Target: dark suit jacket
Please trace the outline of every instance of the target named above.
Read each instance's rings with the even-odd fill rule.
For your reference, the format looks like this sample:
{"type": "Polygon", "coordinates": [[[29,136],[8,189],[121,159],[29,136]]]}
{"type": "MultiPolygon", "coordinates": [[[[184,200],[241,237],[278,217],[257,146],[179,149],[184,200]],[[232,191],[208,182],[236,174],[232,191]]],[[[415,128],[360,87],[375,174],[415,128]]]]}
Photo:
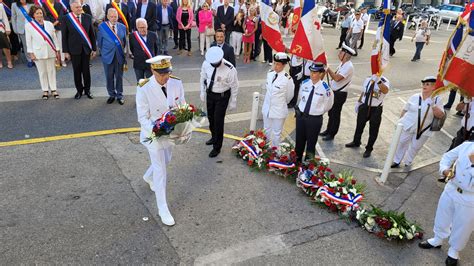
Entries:
{"type": "MultiPolygon", "coordinates": [[[[129,26],[129,29],[127,30],[131,31],[131,21],[128,7],[126,4],[122,3],[121,4],[121,10],[123,13],[126,19],[129,26]]],[[[106,5],[105,14],[107,14],[109,8],[113,8],[110,3],[106,5]]],[[[119,22],[125,25],[125,24],[119,16],[119,22]]],[[[106,21],[108,21],[107,16],[105,18],[106,21]]]]}
{"type": "Polygon", "coordinates": [[[132,30],[135,30],[136,26],[135,24],[136,16],[136,9],[135,4],[136,3],[132,2],[136,0],[129,0],[127,3],[130,19],[130,25],[129,25],[132,30]]]}
{"type": "Polygon", "coordinates": [[[225,25],[227,31],[231,31],[233,29],[231,29],[234,19],[234,12],[233,7],[229,6],[228,6],[226,14],[224,16],[224,6],[222,5],[218,7],[216,14],[214,27],[216,28],[214,29],[218,29],[221,27],[221,23],[225,25]]]}
{"type": "MultiPolygon", "coordinates": [[[[146,69],[150,69],[150,65],[149,64],[145,62],[148,58],[138,42],[133,34],[130,34],[130,46],[131,52],[134,57],[133,62],[133,68],[135,69],[139,69],[143,70],[146,69]]],[[[146,43],[153,56],[157,55],[158,50],[158,46],[157,35],[155,32],[148,31],[146,43]]]]}
{"type": "MultiPolygon", "coordinates": [[[[162,5],[160,4],[158,5],[157,6],[157,13],[156,11],[157,17],[157,30],[161,30],[162,22],[162,5]]],[[[177,24],[174,24],[174,14],[173,9],[169,4],[167,7],[169,24],[172,29],[177,24]]]]}
{"type": "MultiPolygon", "coordinates": [[[[157,29],[156,16],[156,4],[152,2],[148,1],[147,10],[146,8],[145,18],[148,24],[148,30],[151,31],[156,31],[157,29]]],[[[138,3],[136,11],[136,18],[140,18],[141,16],[141,12],[142,2],[138,3]]]]}
{"type": "MultiPolygon", "coordinates": [[[[58,21],[61,21],[65,13],[64,9],[60,3],[55,2],[53,7],[58,15],[58,21]]],[[[51,22],[52,23],[54,23],[56,20],[52,14],[46,6],[44,6],[45,12],[46,13],[44,19],[51,22]]],[[[60,30],[60,23],[55,26],[56,31],[57,30],[60,30]]]]}
{"type": "MultiPolygon", "coordinates": [[[[236,64],[234,51],[233,47],[229,45],[226,43],[224,43],[222,47],[224,54],[224,59],[225,59],[234,65],[235,68],[236,66],[236,64]]],[[[213,46],[217,46],[217,44],[218,43],[214,42],[211,44],[211,48],[213,46]]]]}
{"type": "Polygon", "coordinates": [[[90,6],[88,4],[84,4],[82,7],[84,13],[90,15],[92,18],[92,14],[90,6]]]}
{"type": "Polygon", "coordinates": [[[404,25],[402,22],[392,21],[391,24],[391,33],[390,31],[391,38],[394,42],[397,38],[398,39],[401,41],[403,36],[404,30],[404,25]]]}
{"type": "MultiPolygon", "coordinates": [[[[65,53],[69,53],[72,55],[80,55],[84,51],[88,55],[92,52],[84,39],[81,36],[70,21],[66,16],[63,16],[61,24],[63,52],[65,53]]],[[[92,24],[92,18],[90,15],[83,13],[81,16],[81,23],[83,27],[88,35],[91,42],[93,52],[96,51],[96,40],[93,29],[92,24]]]]}

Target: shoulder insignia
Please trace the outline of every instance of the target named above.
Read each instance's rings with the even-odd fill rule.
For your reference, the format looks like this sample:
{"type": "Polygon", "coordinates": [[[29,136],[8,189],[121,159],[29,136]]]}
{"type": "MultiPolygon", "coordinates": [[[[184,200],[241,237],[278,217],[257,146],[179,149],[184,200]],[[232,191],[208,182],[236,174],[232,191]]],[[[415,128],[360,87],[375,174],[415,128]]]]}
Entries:
{"type": "Polygon", "coordinates": [[[144,79],[141,79],[138,83],[139,87],[143,87],[149,80],[148,78],[144,79]]]}
{"type": "Polygon", "coordinates": [[[234,67],[231,63],[227,62],[224,62],[224,66],[225,65],[231,69],[235,68],[234,67]]]}
{"type": "Polygon", "coordinates": [[[307,82],[311,79],[308,78],[304,80],[303,79],[302,84],[307,82]]]}
{"type": "Polygon", "coordinates": [[[271,69],[268,71],[269,73],[274,72],[274,71],[275,70],[271,69]]]}
{"type": "Polygon", "coordinates": [[[169,75],[171,76],[169,77],[177,80],[181,80],[181,79],[173,75],[169,75]]]}
{"type": "Polygon", "coordinates": [[[292,78],[290,74],[289,76],[289,74],[285,72],[285,77],[287,77],[290,81],[292,78]]]}

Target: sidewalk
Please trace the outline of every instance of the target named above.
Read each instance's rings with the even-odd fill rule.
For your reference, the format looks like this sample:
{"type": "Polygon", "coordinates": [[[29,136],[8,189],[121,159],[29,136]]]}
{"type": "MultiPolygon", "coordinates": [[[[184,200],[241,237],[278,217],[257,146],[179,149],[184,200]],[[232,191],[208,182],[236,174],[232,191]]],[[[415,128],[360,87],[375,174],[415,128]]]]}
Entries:
{"type": "MultiPolygon", "coordinates": [[[[213,159],[208,158],[209,147],[203,144],[209,135],[196,132],[189,144],[175,147],[172,161],[168,169],[168,200],[177,224],[172,227],[164,227],[158,218],[154,194],[141,178],[149,163],[147,151],[138,141],[138,133],[122,134],[0,148],[0,164],[2,168],[0,192],[3,196],[0,200],[0,208],[4,214],[0,219],[1,234],[0,261],[6,264],[18,263],[137,264],[147,263],[160,264],[216,264],[241,263],[246,265],[265,264],[287,265],[342,264],[443,264],[446,255],[447,243],[441,250],[423,251],[416,246],[418,242],[406,243],[387,242],[367,233],[353,223],[348,224],[337,216],[312,204],[294,183],[273,175],[250,171],[245,164],[231,154],[230,148],[234,141],[225,140],[222,154],[213,159]]],[[[384,208],[405,211],[409,219],[418,221],[430,237],[437,202],[443,186],[436,182],[437,165],[433,164],[410,173],[392,173],[386,186],[379,186],[373,179],[377,174],[359,169],[353,169],[356,178],[367,185],[367,203],[382,204],[384,208]]],[[[471,264],[474,245],[472,240],[460,256],[462,265],[471,264]]],[[[331,167],[337,171],[347,167],[332,163],[331,167]]]]}

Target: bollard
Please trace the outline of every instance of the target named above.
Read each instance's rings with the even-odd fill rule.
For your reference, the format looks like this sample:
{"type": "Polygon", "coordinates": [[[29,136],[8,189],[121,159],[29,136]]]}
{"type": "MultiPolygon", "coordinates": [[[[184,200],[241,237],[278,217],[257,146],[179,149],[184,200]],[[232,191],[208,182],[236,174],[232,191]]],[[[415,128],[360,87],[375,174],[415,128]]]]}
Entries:
{"type": "Polygon", "coordinates": [[[429,29],[431,24],[432,18],[431,14],[429,17],[428,23],[428,27],[429,29]]]}
{"type": "Polygon", "coordinates": [[[406,19],[407,24],[406,22],[405,27],[404,29],[406,32],[409,22],[410,15],[408,15],[406,19]]]}
{"type": "Polygon", "coordinates": [[[392,139],[386,159],[382,173],[380,177],[376,177],[375,179],[378,183],[382,183],[382,184],[386,182],[390,169],[398,144],[401,134],[403,128],[403,124],[399,123],[398,123],[395,131],[393,135],[392,139]]]}
{"type": "MultiPolygon", "coordinates": [[[[367,25],[366,26],[366,30],[370,29],[369,28],[369,25],[371,20],[371,16],[373,15],[369,14],[368,17],[367,25]]],[[[364,33],[365,35],[365,32],[364,33]]]]}
{"type": "Polygon", "coordinates": [[[449,29],[450,23],[451,25],[452,18],[449,18],[448,24],[446,30],[450,30],[449,29]]]}
{"type": "Polygon", "coordinates": [[[259,92],[254,92],[253,95],[252,107],[251,114],[250,126],[250,130],[255,130],[256,128],[256,124],[258,115],[259,105],[259,98],[260,96],[259,92]]]}
{"type": "Polygon", "coordinates": [[[337,17],[335,28],[338,29],[340,29],[340,24],[339,26],[340,18],[340,12],[339,10],[337,17]]]}
{"type": "Polygon", "coordinates": [[[439,31],[439,27],[440,27],[442,21],[442,17],[439,17],[438,24],[436,30],[439,31]]]}

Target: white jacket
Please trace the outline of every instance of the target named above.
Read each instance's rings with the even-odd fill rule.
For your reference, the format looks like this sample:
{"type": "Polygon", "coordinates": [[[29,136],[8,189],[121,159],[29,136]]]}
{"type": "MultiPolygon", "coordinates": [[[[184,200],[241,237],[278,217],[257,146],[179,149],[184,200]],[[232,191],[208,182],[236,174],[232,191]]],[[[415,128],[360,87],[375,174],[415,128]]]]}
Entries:
{"type": "MultiPolygon", "coordinates": [[[[41,59],[56,58],[56,51],[53,51],[52,47],[48,44],[40,33],[36,31],[29,22],[25,27],[25,33],[27,45],[27,53],[33,53],[37,59],[41,59]]],[[[57,50],[59,47],[59,43],[55,31],[54,27],[52,23],[48,21],[44,21],[44,28],[52,38],[54,44],[57,50]]]]}
{"type": "Polygon", "coordinates": [[[3,5],[1,3],[0,5],[0,32],[4,32],[5,33],[7,31],[11,31],[10,26],[9,20],[7,16],[6,12],[3,5]]]}
{"type": "Polygon", "coordinates": [[[262,113],[264,117],[272,118],[277,119],[285,119],[288,114],[288,104],[294,96],[294,84],[291,76],[283,71],[278,74],[277,78],[273,81],[277,73],[275,71],[271,71],[267,74],[266,89],[266,93],[262,109],[262,113]]]}

